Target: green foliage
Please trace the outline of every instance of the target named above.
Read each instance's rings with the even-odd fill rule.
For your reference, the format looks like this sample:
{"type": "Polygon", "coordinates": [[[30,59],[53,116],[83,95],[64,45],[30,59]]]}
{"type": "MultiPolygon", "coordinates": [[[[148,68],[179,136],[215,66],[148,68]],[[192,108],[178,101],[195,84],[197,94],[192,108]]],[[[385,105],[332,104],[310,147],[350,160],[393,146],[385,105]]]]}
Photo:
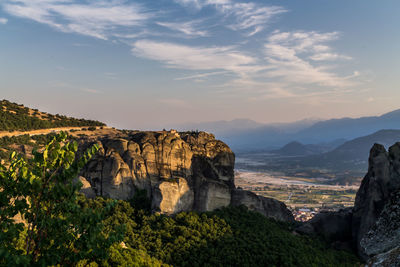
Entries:
{"type": "Polygon", "coordinates": [[[36,116],[29,115],[29,109],[21,105],[15,104],[17,103],[12,103],[6,100],[2,100],[0,103],[0,131],[8,131],[19,130],[24,131],[40,129],[62,127],[87,126],[104,126],[105,124],[97,121],[80,119],[66,117],[66,116],[46,114],[47,116],[42,119],[36,116]]]}
{"type": "Polygon", "coordinates": [[[151,210],[151,201],[148,197],[147,195],[147,191],[145,189],[143,190],[136,188],[136,190],[135,194],[131,200],[130,199],[130,204],[131,204],[133,208],[150,212],[151,210]]]}
{"type": "MultiPolygon", "coordinates": [[[[115,227],[105,235],[101,221],[104,215],[98,210],[94,210],[82,207],[79,202],[78,192],[82,184],[73,181],[79,171],[97,151],[98,147],[94,146],[87,150],[79,160],[74,158],[79,146],[76,142],[66,143],[66,133],[61,133],[52,139],[45,147],[42,152],[34,151],[32,159],[27,160],[13,152],[8,167],[0,165],[0,265],[17,266],[39,265],[43,266],[60,264],[65,265],[73,265],[83,260],[92,261],[107,258],[107,249],[121,238],[121,227],[115,227]],[[18,216],[23,220],[15,221],[18,216]]],[[[105,212],[111,210],[114,202],[110,200],[104,208],[105,212]]]]}
{"type": "MultiPolygon", "coordinates": [[[[107,214],[107,218],[103,221],[106,232],[111,230],[117,225],[126,225],[124,243],[127,247],[116,246],[112,248],[113,256],[102,265],[125,266],[139,265],[144,262],[151,260],[176,266],[358,266],[358,260],[353,254],[329,249],[327,245],[321,241],[304,236],[294,235],[290,225],[274,221],[266,218],[260,214],[249,211],[244,207],[231,207],[208,213],[183,212],[171,217],[158,214],[151,214],[134,208],[127,202],[119,200],[117,205],[107,214]]],[[[95,209],[102,209],[110,200],[99,198],[93,200],[89,200],[84,204],[95,209]]]]}
{"type": "Polygon", "coordinates": [[[3,147],[8,146],[12,144],[25,145],[23,144],[29,145],[27,144],[32,144],[31,137],[27,134],[23,135],[10,137],[7,136],[0,138],[0,147],[3,147]]]}

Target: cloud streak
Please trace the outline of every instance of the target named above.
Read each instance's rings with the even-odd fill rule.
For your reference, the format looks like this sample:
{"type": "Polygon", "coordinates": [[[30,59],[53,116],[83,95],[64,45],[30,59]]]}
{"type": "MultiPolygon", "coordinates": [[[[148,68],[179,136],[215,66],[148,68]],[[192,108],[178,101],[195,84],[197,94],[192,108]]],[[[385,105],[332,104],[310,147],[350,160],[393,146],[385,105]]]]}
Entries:
{"type": "Polygon", "coordinates": [[[196,47],[164,42],[158,42],[150,40],[139,40],[133,44],[132,51],[134,55],[151,59],[163,62],[167,67],[180,69],[199,70],[226,70],[234,72],[239,72],[247,68],[251,68],[256,61],[256,59],[242,52],[236,51],[234,46],[220,47],[196,47]]]}
{"type": "Polygon", "coordinates": [[[157,22],[157,25],[167,28],[173,31],[177,31],[183,33],[188,36],[197,36],[202,37],[209,36],[208,32],[204,30],[198,30],[196,26],[201,22],[197,21],[190,21],[188,22],[157,22]]]}
{"type": "Polygon", "coordinates": [[[108,39],[111,33],[119,27],[130,27],[141,26],[151,15],[144,10],[139,4],[127,4],[120,1],[93,1],[82,4],[81,1],[69,0],[39,0],[35,1],[29,0],[11,0],[4,3],[2,8],[8,13],[14,16],[33,20],[40,23],[46,24],[58,30],[65,32],[76,33],[102,39],[108,39]]]}
{"type": "Polygon", "coordinates": [[[232,19],[232,23],[227,26],[233,30],[238,31],[246,30],[248,36],[252,36],[264,30],[273,18],[280,14],[288,12],[287,10],[280,6],[274,6],[258,4],[253,2],[234,2],[230,0],[176,0],[174,1],[184,6],[188,6],[199,10],[206,7],[211,6],[215,8],[219,12],[232,19]]]}
{"type": "Polygon", "coordinates": [[[0,24],[7,24],[8,20],[9,19],[3,18],[0,17],[0,24]]]}
{"type": "Polygon", "coordinates": [[[350,57],[336,53],[331,52],[332,49],[325,43],[338,39],[339,33],[337,32],[320,33],[312,31],[308,32],[303,31],[289,32],[282,32],[276,31],[268,38],[267,42],[264,46],[265,59],[273,69],[267,72],[266,76],[272,78],[280,78],[288,82],[295,83],[310,84],[314,84],[322,86],[335,87],[345,87],[355,85],[352,81],[329,71],[332,67],[325,64],[316,66],[312,61],[332,61],[342,59],[350,60],[350,57]]]}

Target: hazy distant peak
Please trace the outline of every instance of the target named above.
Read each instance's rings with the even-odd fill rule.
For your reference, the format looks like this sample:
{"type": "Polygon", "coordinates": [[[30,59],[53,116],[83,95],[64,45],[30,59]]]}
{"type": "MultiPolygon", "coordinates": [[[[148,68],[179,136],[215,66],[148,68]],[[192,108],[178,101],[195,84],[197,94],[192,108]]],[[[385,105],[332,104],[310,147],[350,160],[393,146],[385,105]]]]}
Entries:
{"type": "Polygon", "coordinates": [[[384,114],[379,117],[381,118],[400,118],[400,109],[398,109],[393,111],[392,111],[384,114]]]}

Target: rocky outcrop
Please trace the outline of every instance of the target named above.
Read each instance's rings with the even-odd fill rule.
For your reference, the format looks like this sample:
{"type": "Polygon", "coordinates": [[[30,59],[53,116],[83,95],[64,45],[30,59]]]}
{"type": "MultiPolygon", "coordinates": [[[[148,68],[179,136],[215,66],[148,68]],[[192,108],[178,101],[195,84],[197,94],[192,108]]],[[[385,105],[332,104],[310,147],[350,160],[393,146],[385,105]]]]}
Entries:
{"type": "Polygon", "coordinates": [[[365,259],[368,257],[360,244],[360,242],[377,221],[385,205],[389,200],[391,194],[399,190],[400,186],[400,143],[397,143],[390,147],[388,153],[382,145],[375,144],[372,148],[370,152],[368,173],[365,176],[357,193],[353,213],[353,219],[352,224],[353,234],[353,238],[356,243],[358,252],[361,257],[365,259]]]}
{"type": "Polygon", "coordinates": [[[179,133],[175,131],[162,131],[158,132],[132,132],[122,138],[103,138],[96,141],[100,148],[98,155],[88,163],[80,175],[91,184],[90,191],[86,186],[85,190],[95,195],[126,200],[132,198],[137,190],[145,190],[152,201],[152,209],[167,214],[172,214],[182,211],[196,210],[201,211],[209,211],[230,205],[245,205],[269,217],[285,221],[293,221],[293,217],[284,204],[278,201],[261,197],[249,192],[235,189],[234,180],[234,154],[227,145],[217,139],[211,134],[203,132],[197,132],[179,133]]]}
{"type": "Polygon", "coordinates": [[[289,211],[284,203],[274,199],[264,197],[257,195],[252,192],[239,189],[232,190],[232,196],[231,205],[236,206],[243,205],[247,206],[251,210],[256,211],[268,217],[273,218],[279,221],[285,221],[289,222],[294,221],[293,214],[289,211]]]}
{"type": "Polygon", "coordinates": [[[371,267],[400,267],[400,248],[398,247],[391,250],[381,254],[379,254],[369,259],[366,266],[371,267]]]}
{"type": "Polygon", "coordinates": [[[393,255],[397,251],[397,256],[400,261],[400,191],[395,193],[394,193],[386,204],[377,221],[367,233],[363,237],[360,242],[360,246],[364,253],[369,257],[382,254],[380,258],[384,255],[388,255],[387,251],[392,251],[389,255],[393,255]]]}
{"type": "Polygon", "coordinates": [[[298,233],[317,234],[322,236],[334,245],[345,245],[351,243],[357,251],[359,256],[366,261],[368,261],[369,266],[400,266],[400,220],[400,143],[395,143],[387,152],[382,145],[376,144],[372,147],[370,151],[368,172],[365,176],[357,193],[354,207],[336,212],[321,213],[317,215],[311,220],[303,224],[296,229],[298,233]]]}
{"type": "Polygon", "coordinates": [[[327,242],[331,243],[334,247],[342,249],[352,249],[352,208],[348,208],[333,212],[323,212],[319,213],[310,220],[306,222],[296,229],[297,232],[305,234],[322,236],[327,242]]]}

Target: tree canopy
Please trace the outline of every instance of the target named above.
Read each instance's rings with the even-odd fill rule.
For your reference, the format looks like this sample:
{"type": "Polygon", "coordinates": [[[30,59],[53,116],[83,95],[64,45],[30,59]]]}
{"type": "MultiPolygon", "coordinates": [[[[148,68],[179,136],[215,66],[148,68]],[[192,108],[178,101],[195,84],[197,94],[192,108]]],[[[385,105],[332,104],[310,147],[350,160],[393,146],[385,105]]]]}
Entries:
{"type": "Polygon", "coordinates": [[[105,233],[101,222],[104,212],[112,208],[115,202],[111,201],[101,210],[88,209],[79,204],[78,192],[82,184],[74,180],[79,171],[96,152],[99,147],[93,146],[89,149],[79,158],[74,157],[79,147],[76,142],[66,142],[67,135],[61,132],[49,142],[41,152],[34,151],[31,159],[25,159],[14,152],[11,156],[10,163],[6,166],[0,165],[0,265],[14,266],[19,265],[27,266],[34,265],[46,266],[59,264],[64,265],[75,265],[84,260],[91,262],[97,260],[105,259],[111,245],[119,241],[121,237],[121,226],[105,233]]]}

